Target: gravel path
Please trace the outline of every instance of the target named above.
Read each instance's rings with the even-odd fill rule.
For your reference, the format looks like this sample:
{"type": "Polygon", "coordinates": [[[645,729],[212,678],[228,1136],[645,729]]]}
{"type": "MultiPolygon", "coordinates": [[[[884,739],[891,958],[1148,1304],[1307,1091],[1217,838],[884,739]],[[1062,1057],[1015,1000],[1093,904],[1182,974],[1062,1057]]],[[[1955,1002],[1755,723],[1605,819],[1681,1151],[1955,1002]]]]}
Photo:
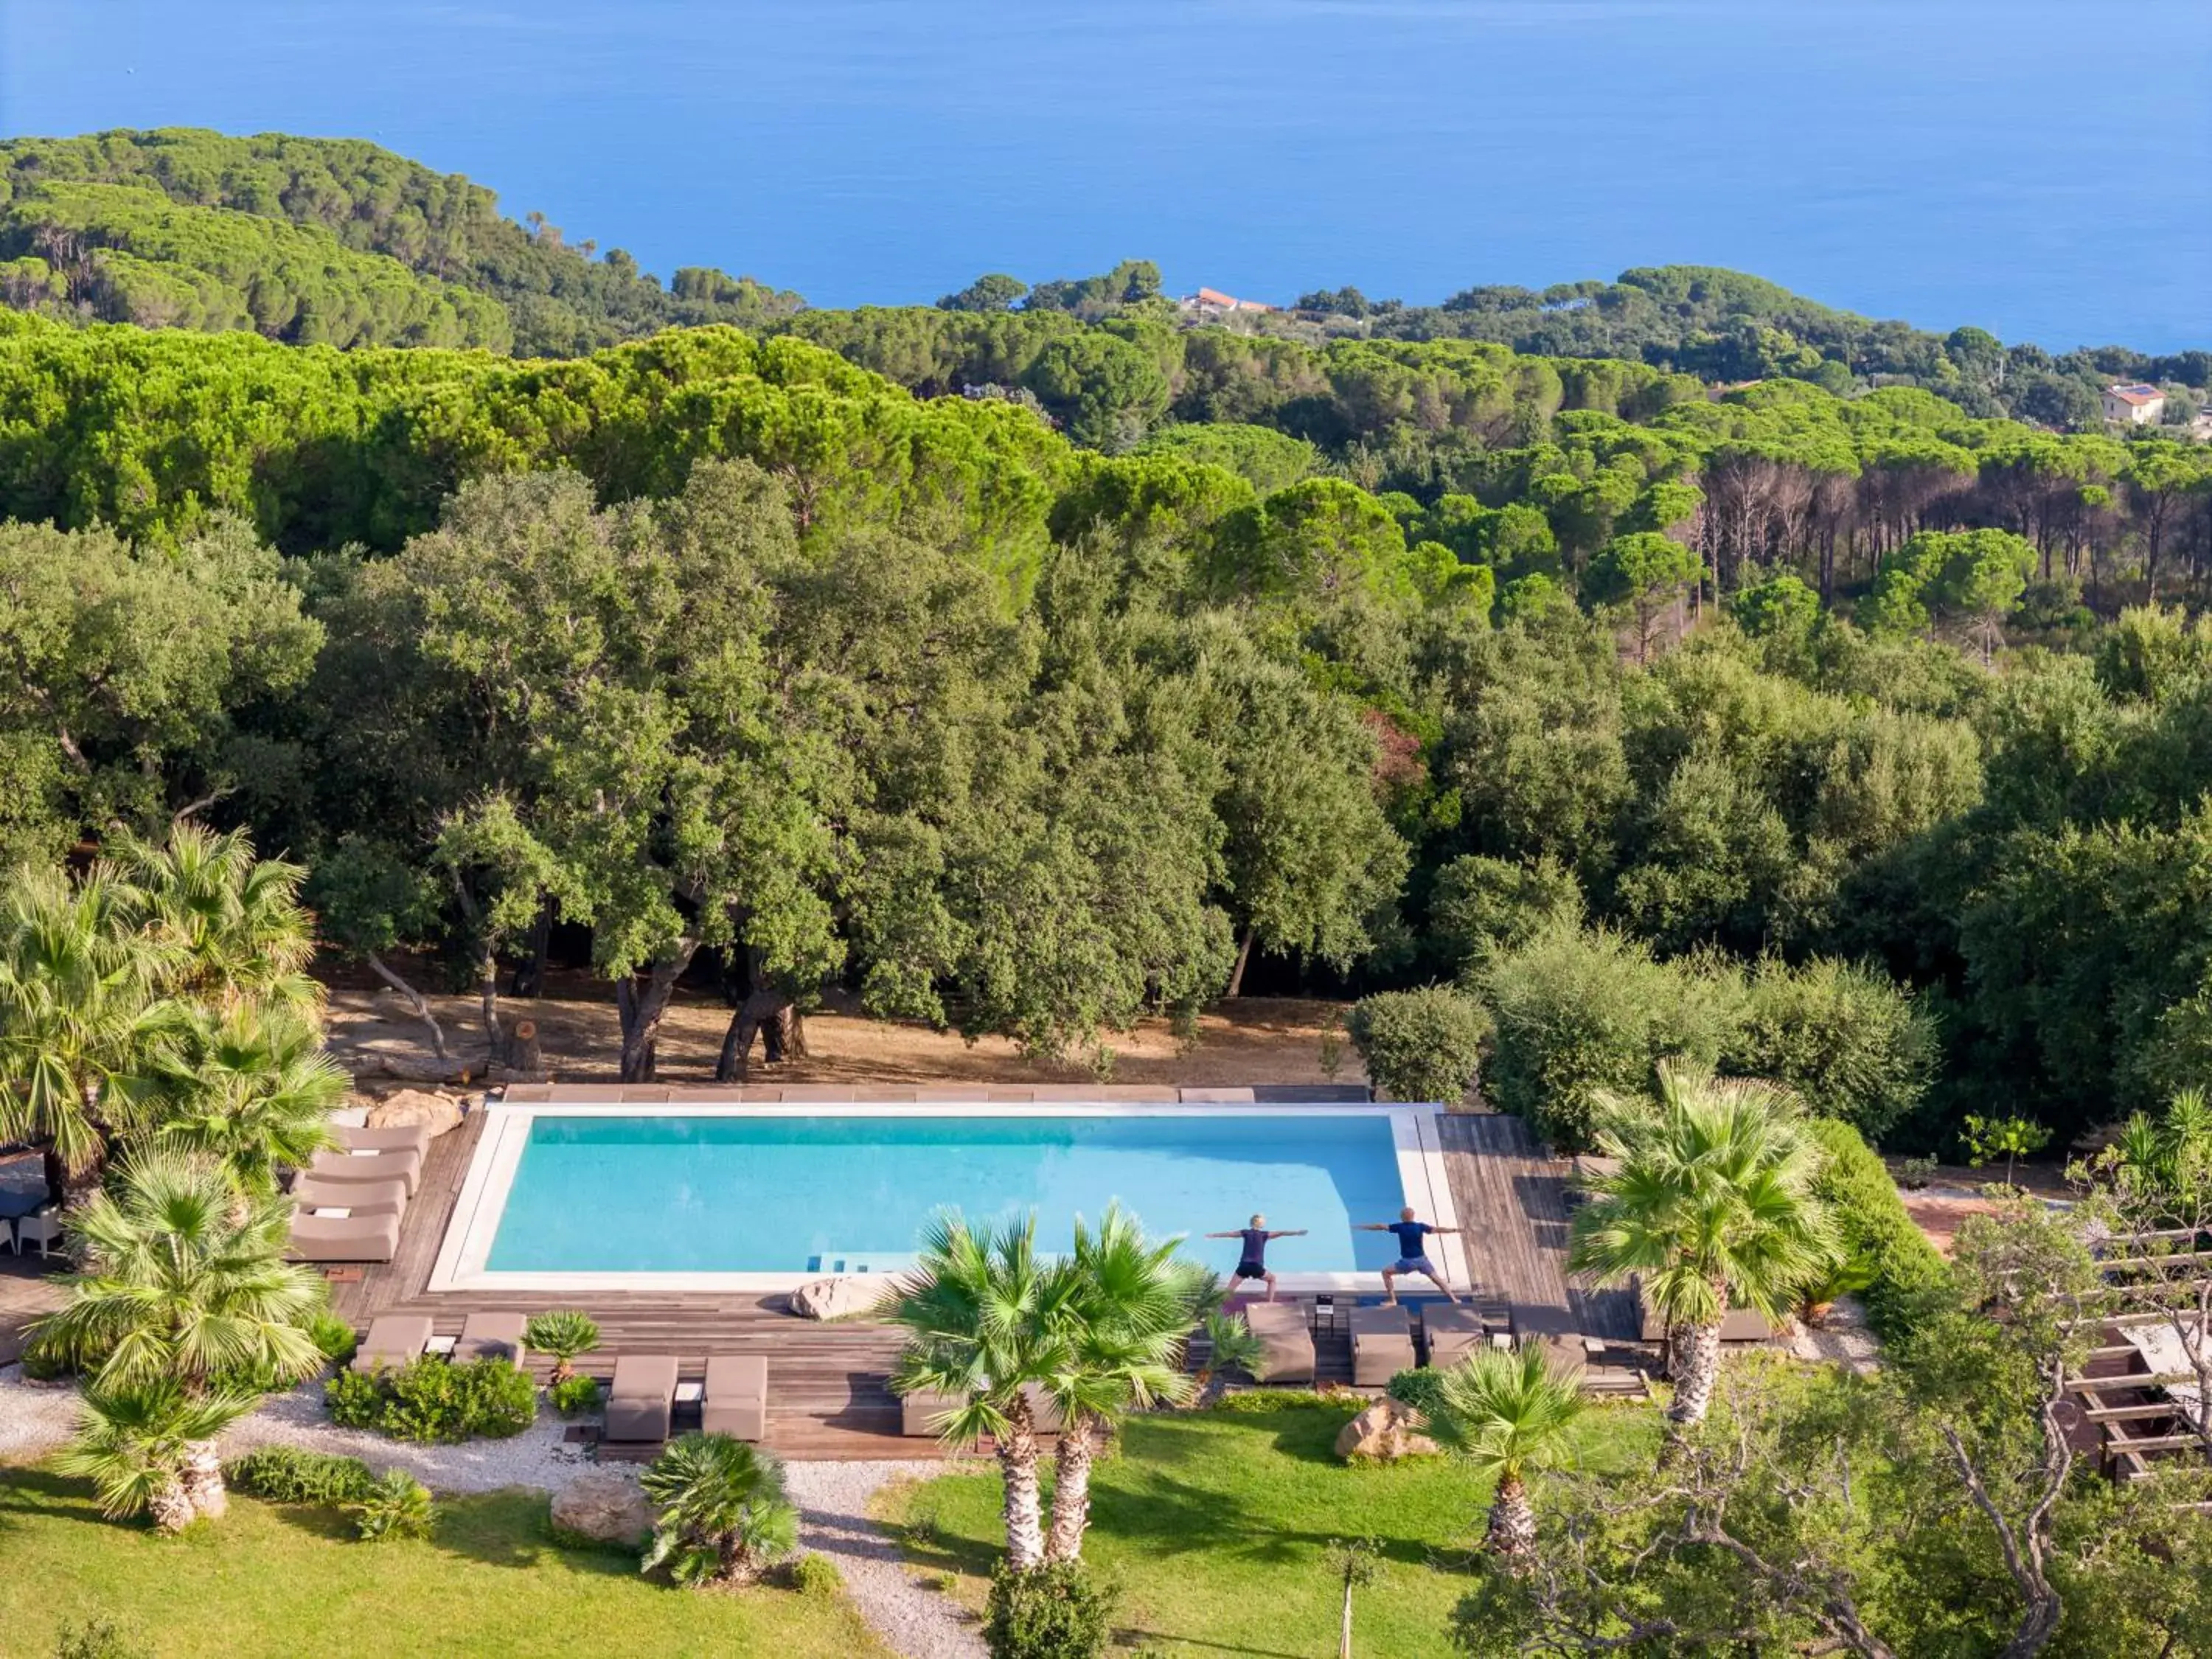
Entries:
{"type": "Polygon", "coordinates": [[[795,1462],[786,1465],[787,1490],[803,1513],[802,1540],[807,1547],[836,1560],[852,1599],[870,1626],[904,1659],[979,1659],[986,1651],[971,1617],[948,1595],[923,1588],[913,1577],[891,1534],[866,1515],[870,1498],[887,1482],[903,1474],[924,1478],[945,1472],[943,1463],[886,1461],[841,1462],[795,1462]]]}
{"type": "Polygon", "coordinates": [[[24,1379],[20,1364],[0,1367],[0,1462],[24,1462],[37,1461],[56,1449],[69,1438],[75,1426],[76,1395],[75,1388],[36,1385],[24,1379]]]}

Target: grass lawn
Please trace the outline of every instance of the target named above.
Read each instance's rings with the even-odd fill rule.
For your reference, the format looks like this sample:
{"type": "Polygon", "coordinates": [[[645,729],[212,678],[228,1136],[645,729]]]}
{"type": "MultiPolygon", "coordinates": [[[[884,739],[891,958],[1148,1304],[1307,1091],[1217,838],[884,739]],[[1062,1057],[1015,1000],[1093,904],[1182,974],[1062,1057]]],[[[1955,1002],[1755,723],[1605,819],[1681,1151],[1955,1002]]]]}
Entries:
{"type": "Polygon", "coordinates": [[[35,1469],[0,1467],[0,1653],[32,1659],[51,1653],[59,1624],[100,1614],[137,1627],[163,1658],[289,1659],[309,1654],[538,1656],[566,1652],[659,1656],[775,1656],[775,1659],[884,1659],[885,1651],[842,1599],[762,1587],[732,1595],[682,1592],[641,1578],[633,1559],[614,1553],[562,1550],[548,1540],[548,1498],[524,1490],[445,1501],[432,1542],[355,1542],[349,1520],[331,1509],[271,1506],[234,1495],[229,1516],[170,1540],[101,1518],[83,1483],[35,1469]]]}
{"type": "MultiPolygon", "coordinates": [[[[1334,1459],[1332,1443],[1355,1408],[1302,1396],[1279,1401],[1248,1395],[1258,1407],[1136,1418],[1125,1425],[1120,1454],[1097,1466],[1085,1559],[1118,1575],[1125,1593],[1119,1616],[1126,1647],[1183,1659],[1242,1655],[1307,1659],[1335,1653],[1341,1589],[1325,1576],[1322,1555],[1331,1539],[1372,1536],[1388,1564],[1379,1584],[1358,1593],[1355,1651],[1391,1659],[1448,1654],[1447,1617],[1466,1587],[1465,1559],[1484,1522],[1490,1485],[1443,1458],[1351,1468],[1334,1459]]],[[[996,1470],[954,1474],[886,1492],[884,1517],[906,1525],[908,1557],[927,1570],[961,1575],[953,1593],[975,1603],[1003,1540],[996,1470]]],[[[1657,1414],[1649,1407],[1598,1407],[1584,1417],[1579,1464],[1595,1470],[1648,1467],[1658,1446],[1657,1414]]]]}

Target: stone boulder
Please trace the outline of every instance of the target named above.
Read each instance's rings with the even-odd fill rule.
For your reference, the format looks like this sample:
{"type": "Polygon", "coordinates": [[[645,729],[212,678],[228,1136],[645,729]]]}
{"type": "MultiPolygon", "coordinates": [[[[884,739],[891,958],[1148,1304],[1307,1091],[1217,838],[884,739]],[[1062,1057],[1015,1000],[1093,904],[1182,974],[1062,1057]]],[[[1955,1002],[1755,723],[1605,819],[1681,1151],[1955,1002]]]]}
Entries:
{"type": "Polygon", "coordinates": [[[556,1492],[551,1501],[550,1520],[556,1531],[598,1542],[635,1547],[642,1545],[653,1529],[654,1514],[635,1475],[621,1468],[602,1468],[582,1473],[556,1492]]]}
{"type": "Polygon", "coordinates": [[[441,1093],[412,1089],[403,1090],[369,1106],[366,1126],[374,1128],[427,1125],[433,1138],[458,1127],[462,1120],[461,1103],[455,1097],[441,1093]]]}
{"type": "Polygon", "coordinates": [[[896,1292],[896,1277],[886,1274],[863,1274],[823,1279],[799,1287],[790,1293],[790,1311],[799,1317],[827,1321],[871,1313],[896,1292]]]}
{"type": "Polygon", "coordinates": [[[1356,1459],[1389,1462],[1407,1457],[1438,1455],[1438,1445],[1420,1430],[1420,1420],[1412,1408],[1388,1396],[1374,1402],[1343,1427],[1334,1444],[1336,1456],[1349,1461],[1356,1459]]]}

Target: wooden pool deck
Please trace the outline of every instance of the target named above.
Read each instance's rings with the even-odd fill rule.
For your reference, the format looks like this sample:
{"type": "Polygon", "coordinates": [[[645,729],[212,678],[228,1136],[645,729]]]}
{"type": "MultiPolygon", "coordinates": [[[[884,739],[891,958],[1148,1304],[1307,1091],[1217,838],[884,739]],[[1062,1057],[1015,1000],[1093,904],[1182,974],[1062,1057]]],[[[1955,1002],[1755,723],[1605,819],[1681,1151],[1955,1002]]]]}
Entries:
{"type": "MultiPolygon", "coordinates": [[[[799,1460],[940,1455],[934,1441],[899,1438],[900,1409],[886,1382],[902,1342],[896,1328],[871,1321],[811,1322],[790,1316],[783,1295],[591,1291],[558,1297],[544,1292],[429,1291],[426,1286],[485,1117],[479,1112],[433,1142],[392,1263],[337,1271],[331,1285],[334,1310],[361,1328],[382,1313],[429,1315],[439,1335],[457,1334],[469,1313],[491,1310],[534,1312],[553,1304],[581,1306],[600,1324],[603,1347],[580,1367],[605,1377],[620,1352],[674,1353],[687,1380],[702,1376],[708,1353],[766,1355],[771,1366],[767,1445],[799,1460]]],[[[1543,1157],[1518,1119],[1465,1113],[1445,1120],[1448,1176],[1481,1296],[1513,1304],[1564,1312],[1574,1329],[1626,1349],[1637,1335],[1633,1298],[1623,1293],[1590,1294],[1565,1275],[1567,1164],[1543,1157]]],[[[1325,1322],[1316,1329],[1319,1383],[1350,1382],[1350,1341],[1340,1322],[1325,1322]]],[[[647,1104],[732,1097],[732,1091],[607,1087],[590,1090],[595,1102],[647,1104]]],[[[747,1091],[750,1100],[772,1092],[781,1100],[929,1099],[949,1091],[747,1091]]],[[[1292,1091],[1181,1091],[1181,1098],[1218,1103],[1275,1103],[1292,1091]]],[[[1053,1099],[1053,1091],[989,1090],[990,1099],[1053,1099]]],[[[1090,1089],[1080,1098],[1124,1097],[1122,1091],[1090,1089]]],[[[1176,1098],[1177,1091],[1146,1090],[1145,1099],[1176,1098]]],[[[609,1217],[586,1218],[586,1225],[618,1224],[609,1217]]]]}

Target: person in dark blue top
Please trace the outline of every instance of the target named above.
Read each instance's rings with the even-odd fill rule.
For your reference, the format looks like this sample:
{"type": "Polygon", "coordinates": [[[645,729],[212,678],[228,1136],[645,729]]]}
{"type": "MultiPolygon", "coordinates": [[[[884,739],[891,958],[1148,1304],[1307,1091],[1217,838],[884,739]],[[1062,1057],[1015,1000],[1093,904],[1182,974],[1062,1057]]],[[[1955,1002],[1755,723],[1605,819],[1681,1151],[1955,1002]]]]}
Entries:
{"type": "Polygon", "coordinates": [[[1264,1281],[1267,1290],[1266,1301],[1273,1301],[1276,1287],[1276,1275],[1265,1266],[1265,1248],[1272,1239],[1305,1236],[1306,1230],[1268,1231],[1264,1215],[1255,1213],[1245,1229],[1206,1235],[1209,1238],[1237,1238],[1242,1240],[1242,1257],[1231,1277],[1232,1284],[1254,1278],[1264,1281]]]}
{"type": "Polygon", "coordinates": [[[1425,1252],[1425,1239],[1431,1234],[1456,1234],[1462,1230],[1439,1226],[1418,1220],[1413,1207],[1402,1208],[1399,1221],[1389,1224],[1362,1224],[1357,1231],[1389,1231],[1397,1237],[1400,1260],[1381,1271],[1387,1299],[1394,1305],[1396,1302],[1395,1279],[1401,1275],[1417,1273],[1429,1279],[1455,1304],[1458,1300],[1425,1252]]]}

